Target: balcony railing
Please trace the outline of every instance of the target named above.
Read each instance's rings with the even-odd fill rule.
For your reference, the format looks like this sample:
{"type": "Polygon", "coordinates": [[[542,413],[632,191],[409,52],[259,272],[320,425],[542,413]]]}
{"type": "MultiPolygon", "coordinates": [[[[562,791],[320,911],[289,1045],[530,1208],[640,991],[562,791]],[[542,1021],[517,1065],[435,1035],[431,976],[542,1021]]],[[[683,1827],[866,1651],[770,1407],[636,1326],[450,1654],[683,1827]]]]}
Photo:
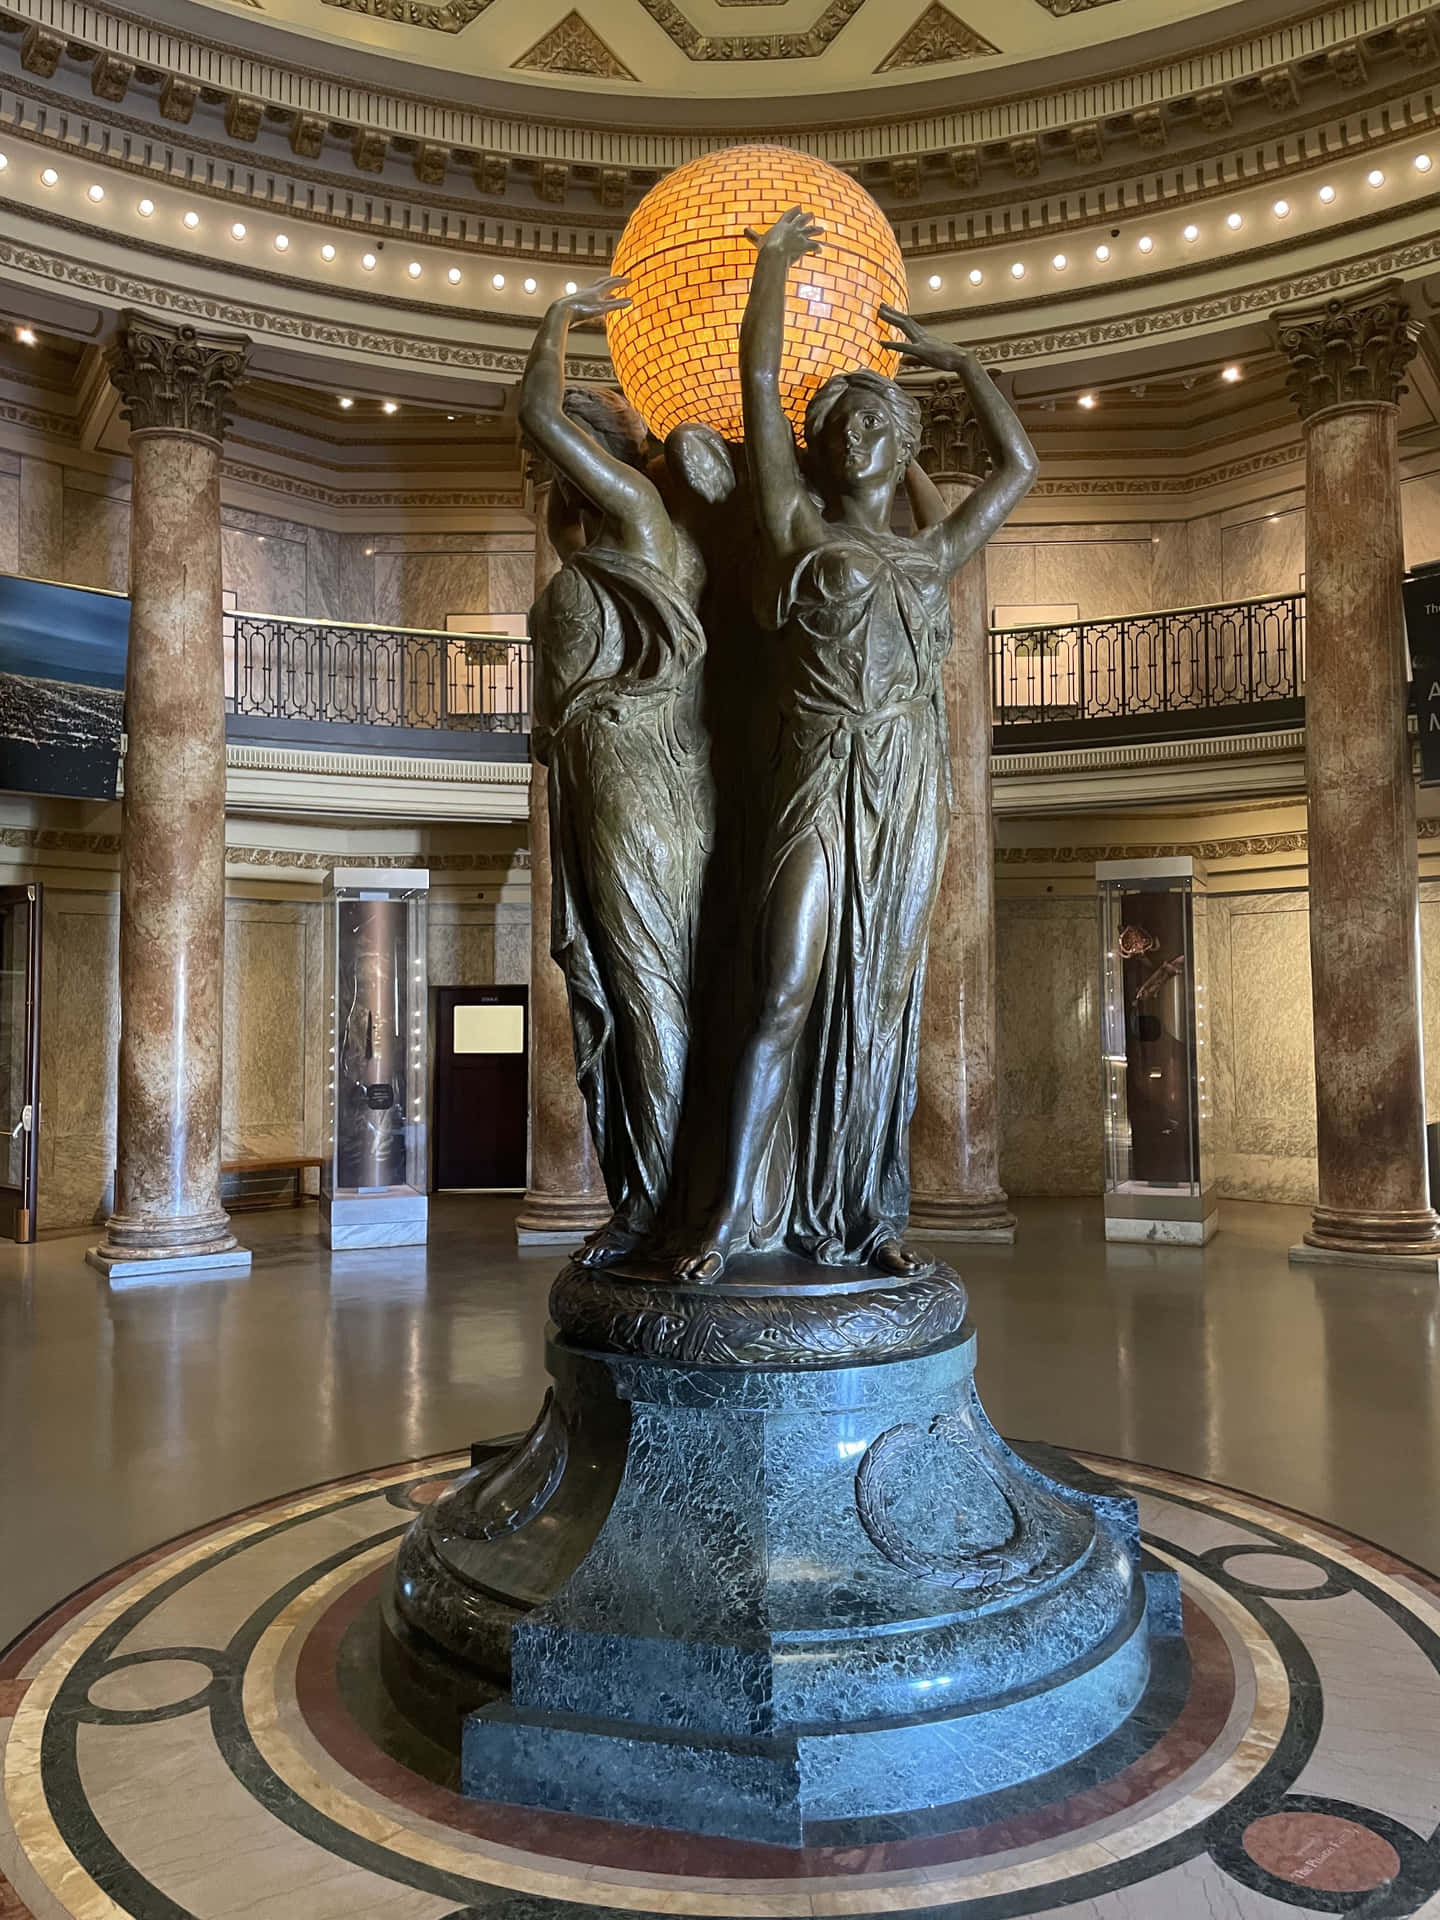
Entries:
{"type": "Polygon", "coordinates": [[[529,640],[509,636],[404,630],[237,612],[225,615],[226,702],[235,714],[340,725],[527,733],[531,687],[529,640]]]}
{"type": "MultiPolygon", "coordinates": [[[[1305,599],[1295,595],[1070,624],[992,630],[990,641],[996,745],[1002,748],[1084,739],[1160,737],[1183,732],[1299,723],[1303,716],[1305,599]]],[[[508,636],[429,632],[236,613],[225,616],[228,703],[236,714],[354,726],[528,732],[531,695],[530,642],[508,636]]]]}
{"type": "Polygon", "coordinates": [[[997,743],[1009,747],[1030,740],[1179,733],[1218,725],[1226,730],[1301,718],[1304,686],[1305,597],[1298,594],[1064,625],[998,629],[991,632],[992,692],[997,743]]]}

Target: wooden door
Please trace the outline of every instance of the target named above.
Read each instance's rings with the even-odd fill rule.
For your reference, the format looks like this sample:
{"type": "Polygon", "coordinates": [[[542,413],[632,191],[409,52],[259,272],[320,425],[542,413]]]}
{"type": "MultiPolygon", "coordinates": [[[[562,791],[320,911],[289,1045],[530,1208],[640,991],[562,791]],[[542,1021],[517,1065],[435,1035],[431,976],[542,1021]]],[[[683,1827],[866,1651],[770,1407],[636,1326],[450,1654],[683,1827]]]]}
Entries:
{"type": "Polygon", "coordinates": [[[25,1244],[36,1239],[36,1184],[40,1114],[39,1086],[40,952],[42,917],[42,887],[37,885],[0,888],[0,1235],[25,1244]]]}
{"type": "Polygon", "coordinates": [[[436,988],[435,1069],[433,1105],[434,1187],[438,1190],[524,1191],[527,1179],[528,1073],[528,988],[516,986],[436,988]]]}

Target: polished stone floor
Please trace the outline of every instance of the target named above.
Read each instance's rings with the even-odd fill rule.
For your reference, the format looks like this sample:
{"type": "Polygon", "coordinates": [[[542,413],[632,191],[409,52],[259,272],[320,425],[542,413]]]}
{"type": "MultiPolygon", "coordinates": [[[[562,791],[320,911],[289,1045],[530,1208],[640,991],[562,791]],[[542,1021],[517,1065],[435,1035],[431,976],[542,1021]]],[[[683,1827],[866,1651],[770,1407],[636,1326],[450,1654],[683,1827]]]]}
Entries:
{"type": "MultiPolygon", "coordinates": [[[[507,1201],[439,1197],[428,1248],[328,1255],[318,1244],[314,1208],[242,1214],[239,1230],[256,1255],[249,1277],[110,1288],[83,1263],[84,1235],[0,1253],[0,1645],[68,1591],[156,1543],[248,1505],[374,1466],[426,1456],[529,1425],[543,1388],[539,1338],[554,1250],[516,1253],[507,1201]]],[[[1096,1202],[1021,1202],[1017,1244],[949,1250],[969,1284],[979,1333],[981,1395],[1001,1431],[1179,1471],[1274,1500],[1373,1540],[1426,1567],[1440,1570],[1440,1294],[1420,1277],[1358,1269],[1289,1268],[1285,1256],[1306,1218],[1298,1209],[1242,1204],[1223,1207],[1221,1234],[1204,1250],[1107,1247],[1096,1202]]]]}
{"type": "Polygon", "coordinates": [[[317,1247],[313,1212],[249,1215],[240,1224],[257,1257],[250,1277],[110,1288],[81,1263],[83,1237],[0,1254],[0,1636],[45,1613],[0,1659],[0,1920],[567,1920],[623,1920],[663,1913],[770,1920],[908,1913],[929,1920],[1268,1920],[1287,1913],[1440,1914],[1440,1583],[1405,1559],[1440,1568],[1434,1285],[1377,1271],[1289,1269],[1284,1253],[1304,1223],[1296,1210],[1232,1205],[1207,1250],[1106,1248],[1095,1204],[1025,1204],[1017,1246],[966,1249],[987,1405],[1003,1430],[1070,1448],[1135,1494],[1151,1555],[1180,1575],[1185,1637],[1157,1639],[1142,1707],[1113,1737],[1058,1771],[984,1800],[887,1816],[794,1850],[486,1805],[455,1793],[453,1760],[400,1723],[376,1678],[378,1591],[405,1525],[465,1465],[468,1441],[528,1425],[542,1392],[538,1341],[554,1254],[516,1255],[504,1204],[453,1199],[436,1205],[430,1248],[328,1256],[317,1247]]]}

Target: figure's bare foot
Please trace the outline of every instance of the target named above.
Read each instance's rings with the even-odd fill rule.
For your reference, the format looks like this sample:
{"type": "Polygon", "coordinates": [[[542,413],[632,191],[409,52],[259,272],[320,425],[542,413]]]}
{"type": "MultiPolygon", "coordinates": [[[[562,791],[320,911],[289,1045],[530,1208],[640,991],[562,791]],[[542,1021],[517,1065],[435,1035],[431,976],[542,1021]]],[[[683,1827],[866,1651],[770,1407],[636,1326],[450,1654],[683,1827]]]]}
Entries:
{"type": "Polygon", "coordinates": [[[898,1240],[887,1240],[877,1247],[874,1254],[874,1264],[885,1272],[901,1277],[913,1277],[925,1271],[930,1263],[898,1240]]]}
{"type": "Polygon", "coordinates": [[[613,1264],[633,1251],[639,1240],[638,1234],[613,1217],[610,1221],[590,1235],[573,1257],[577,1264],[591,1268],[602,1268],[613,1264]]]}
{"type": "Polygon", "coordinates": [[[681,1256],[675,1263],[674,1276],[678,1281],[704,1285],[719,1279],[724,1273],[728,1259],[732,1234],[730,1223],[722,1219],[713,1219],[700,1237],[701,1244],[695,1252],[681,1256]]]}

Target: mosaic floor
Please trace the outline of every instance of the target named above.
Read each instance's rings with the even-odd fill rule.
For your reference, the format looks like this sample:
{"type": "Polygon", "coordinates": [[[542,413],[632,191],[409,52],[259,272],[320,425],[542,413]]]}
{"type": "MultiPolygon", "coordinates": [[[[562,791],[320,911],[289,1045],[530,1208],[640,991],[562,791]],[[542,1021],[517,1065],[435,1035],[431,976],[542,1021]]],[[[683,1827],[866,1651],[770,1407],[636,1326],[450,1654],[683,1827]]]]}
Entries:
{"type": "Polygon", "coordinates": [[[1064,1914],[1076,1920],[1221,1920],[1290,1914],[1440,1915],[1440,1582],[1368,1545],[1264,1503],[1170,1474],[1090,1459],[1138,1496],[1148,1546],[1182,1576],[1187,1636],[1161,1649],[1143,1707],[1122,1732],[1061,1772],[985,1802],[841,1828],[802,1852],[469,1803],[455,1792],[445,1757],[400,1726],[369,1678],[377,1589],[406,1518],[467,1461],[452,1457],[395,1467],[236,1515],[123,1567],[44,1618],[0,1659],[4,1802],[0,1810],[0,1920],[229,1920],[456,1920],[482,1911],[498,1920],[561,1920],[602,1910],[720,1917],[960,1912],[974,1920],[1064,1914]]]}

